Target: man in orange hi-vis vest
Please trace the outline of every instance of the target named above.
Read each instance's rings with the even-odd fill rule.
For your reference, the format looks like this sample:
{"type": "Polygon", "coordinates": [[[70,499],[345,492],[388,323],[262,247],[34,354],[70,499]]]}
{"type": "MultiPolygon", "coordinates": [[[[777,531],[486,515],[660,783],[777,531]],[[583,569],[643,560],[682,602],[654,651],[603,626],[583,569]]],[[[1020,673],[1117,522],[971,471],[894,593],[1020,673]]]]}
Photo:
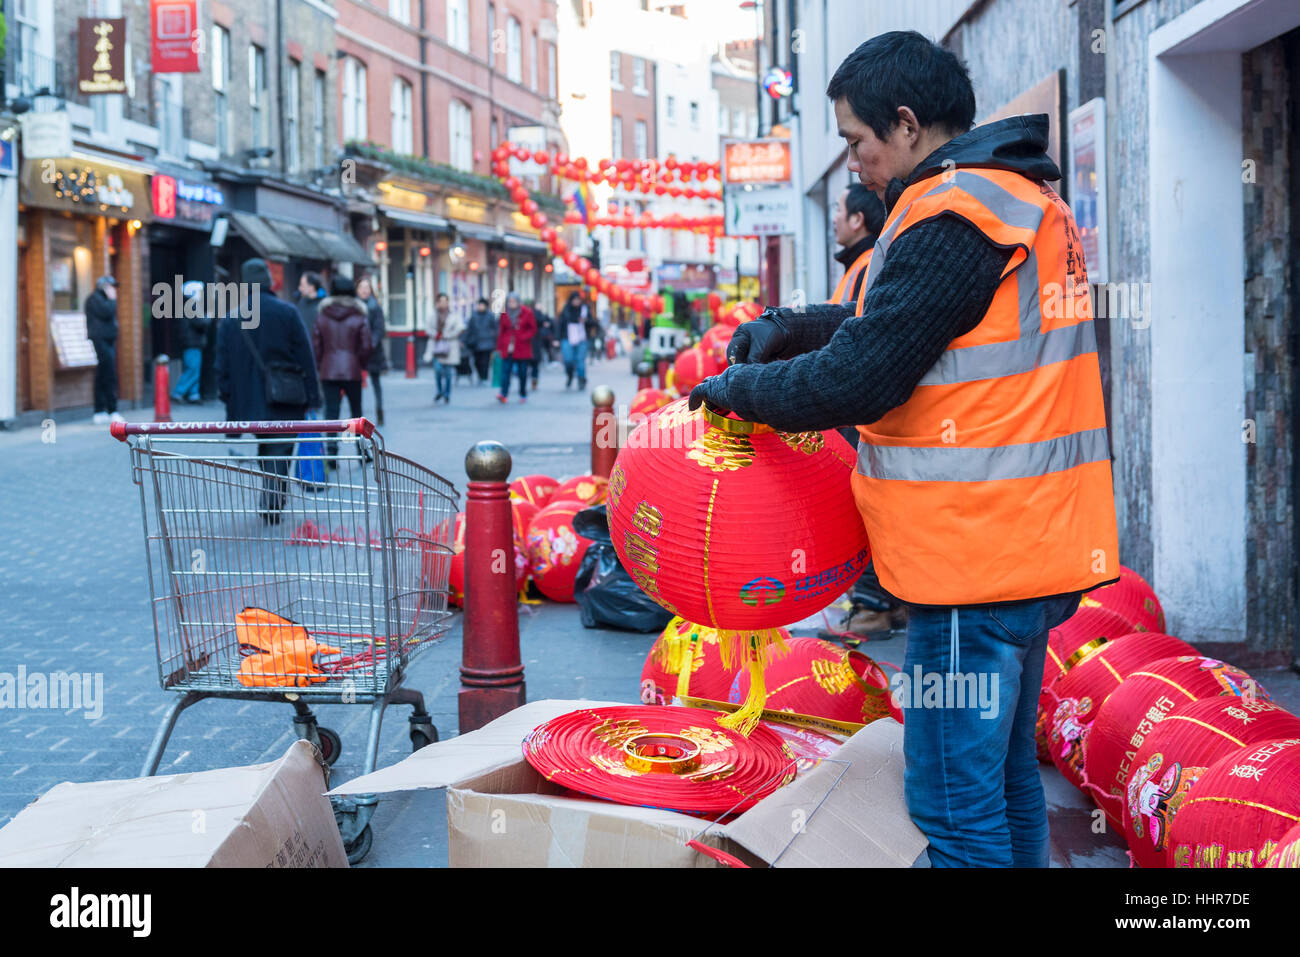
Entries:
{"type": "Polygon", "coordinates": [[[904,713],[905,795],[911,817],[929,839],[933,866],[1048,866],[1048,823],[1035,754],[1034,725],[1049,630],[1073,613],[1083,592],[1118,579],[1119,563],[1108,437],[1085,265],[1072,212],[1050,185],[1061,173],[1046,151],[1048,116],[1017,116],[972,129],[976,101],[965,66],[949,51],[914,32],[892,32],[867,40],[839,66],[827,90],[849,150],[849,170],[882,199],[888,212],[855,308],[833,305],[773,310],[739,328],[727,352],[732,366],[693,389],[691,404],[705,401],[786,432],[856,425],[860,436],[853,488],[882,586],[909,606],[906,658],[892,686],[904,713]]]}
{"type": "Polygon", "coordinates": [[[839,281],[829,301],[834,304],[851,305],[859,298],[874,245],[884,221],[885,213],[881,200],[859,183],[853,183],[840,193],[832,218],[832,226],[836,241],[842,247],[833,257],[845,267],[845,272],[839,281]]]}

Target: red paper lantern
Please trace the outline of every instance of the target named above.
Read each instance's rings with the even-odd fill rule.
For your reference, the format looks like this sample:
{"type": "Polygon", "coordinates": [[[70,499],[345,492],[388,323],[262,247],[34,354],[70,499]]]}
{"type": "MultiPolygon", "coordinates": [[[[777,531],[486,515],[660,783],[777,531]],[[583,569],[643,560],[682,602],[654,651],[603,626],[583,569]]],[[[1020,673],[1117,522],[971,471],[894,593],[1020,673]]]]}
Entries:
{"type": "Polygon", "coordinates": [[[736,328],[719,324],[715,324],[708,329],[701,338],[700,346],[712,357],[715,367],[719,371],[726,367],[726,351],[736,328]]]}
{"type": "Polygon", "coordinates": [[[1172,856],[1176,866],[1205,867],[1253,867],[1263,865],[1288,831],[1300,822],[1300,736],[1254,742],[1225,756],[1209,767],[1192,785],[1171,826],[1172,856]]]}
{"type": "Polygon", "coordinates": [[[452,554],[448,579],[449,592],[448,597],[449,604],[459,606],[463,604],[464,588],[464,563],[465,533],[464,528],[465,512],[458,512],[454,520],[454,533],[452,541],[452,554]]]}
{"type": "Polygon", "coordinates": [[[854,453],[836,432],[780,433],[766,426],[727,419],[705,409],[689,411],[683,398],[655,412],[630,435],[611,472],[608,500],[611,535],[622,564],[647,594],[675,615],[724,630],[723,655],[728,663],[747,657],[752,676],[751,693],[741,710],[724,721],[741,730],[752,728],[763,708],[762,666],[780,628],[824,607],[855,581],[870,558],[869,544],[848,483],[854,464],[854,453]]]}
{"type": "Polygon", "coordinates": [[[573,531],[573,516],[585,506],[573,501],[556,501],[538,511],[530,524],[527,535],[527,551],[532,577],[539,591],[549,599],[560,602],[574,602],[574,585],[579,565],[591,541],[573,531]]]}
{"type": "Polygon", "coordinates": [[[1153,728],[1131,759],[1123,812],[1123,830],[1135,862],[1142,867],[1191,866],[1190,851],[1184,853],[1182,862],[1175,862],[1170,828],[1190,789],[1206,768],[1222,757],[1255,742],[1278,738],[1300,736],[1300,719],[1272,702],[1250,698],[1203,698],[1177,708],[1153,728]]]}
{"type": "Polygon", "coordinates": [[[572,478],[558,485],[552,494],[548,504],[553,504],[566,501],[574,503],[584,508],[599,504],[605,500],[608,481],[605,477],[588,474],[572,478]]]}
{"type": "Polygon", "coordinates": [[[537,474],[518,477],[509,484],[509,491],[511,499],[521,499],[531,503],[540,508],[548,504],[559,483],[549,476],[537,474]]]}
{"type": "Polygon", "coordinates": [[[678,693],[718,701],[724,701],[739,669],[739,662],[722,663],[718,630],[692,623],[675,616],[665,628],[650,650],[641,673],[641,702],[645,704],[668,705],[678,693]],[[682,668],[687,660],[693,662],[684,686],[681,677],[682,668]]]}
{"type": "Polygon", "coordinates": [[[672,401],[673,397],[665,391],[652,388],[638,390],[629,406],[629,415],[647,415],[672,401]]]}
{"type": "Polygon", "coordinates": [[[674,386],[681,396],[689,395],[690,391],[703,380],[719,371],[711,353],[697,345],[683,351],[673,363],[674,379],[674,386]]]}
{"type": "MultiPolygon", "coordinates": [[[[1096,719],[1084,740],[1083,761],[1085,787],[1114,826],[1122,827],[1122,805],[1130,767],[1126,757],[1131,757],[1146,735],[1167,715],[1181,705],[1203,698],[1225,696],[1240,697],[1245,689],[1254,687],[1248,674],[1218,660],[1197,656],[1179,656],[1156,660],[1129,674],[1098,710],[1096,719]]],[[[1261,688],[1258,696],[1268,698],[1261,688]]]]}
{"type": "Polygon", "coordinates": [[[587,284],[593,286],[597,285],[601,281],[601,276],[598,270],[594,268],[587,268],[583,274],[587,284]]]}
{"type": "Polygon", "coordinates": [[[1153,590],[1143,578],[1131,569],[1121,566],[1119,581],[1111,585],[1096,589],[1084,595],[1080,607],[1103,607],[1118,613],[1131,623],[1133,631],[1165,632],[1165,617],[1160,603],[1153,590]]]}
{"type": "MultiPolygon", "coordinates": [[[[786,641],[786,651],[775,651],[764,671],[767,693],[766,708],[827,718],[837,721],[865,724],[889,715],[902,722],[902,709],[893,701],[887,676],[878,664],[863,653],[847,650],[817,638],[791,638],[786,641]]],[[[749,695],[750,679],[749,671],[738,671],[728,694],[728,701],[739,704],[749,695]]]]}
{"type": "Polygon", "coordinates": [[[750,321],[762,313],[762,307],[755,303],[745,303],[741,302],[734,305],[728,309],[724,309],[722,315],[719,319],[720,323],[734,327],[743,322],[750,321]]]}
{"type": "Polygon", "coordinates": [[[1272,854],[1270,854],[1265,864],[1266,868],[1300,868],[1300,824],[1297,824],[1280,839],[1272,854]]]}
{"type": "Polygon", "coordinates": [[[538,211],[532,213],[530,216],[530,224],[536,229],[540,230],[545,227],[548,221],[544,213],[538,211]]]}
{"type": "Polygon", "coordinates": [[[1070,782],[1083,790],[1082,777],[1083,741],[1106,698],[1117,688],[1127,675],[1160,658],[1197,654],[1192,646],[1172,636],[1153,633],[1129,634],[1107,643],[1089,653],[1052,685],[1042,690],[1049,712],[1047,740],[1052,761],[1070,782]]]}

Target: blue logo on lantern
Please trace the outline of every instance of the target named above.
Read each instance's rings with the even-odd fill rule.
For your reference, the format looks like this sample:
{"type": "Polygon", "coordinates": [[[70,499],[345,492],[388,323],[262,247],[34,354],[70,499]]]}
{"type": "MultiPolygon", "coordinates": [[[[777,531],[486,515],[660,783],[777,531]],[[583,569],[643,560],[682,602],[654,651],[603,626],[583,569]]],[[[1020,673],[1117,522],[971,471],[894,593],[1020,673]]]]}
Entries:
{"type": "Polygon", "coordinates": [[[764,607],[777,604],[784,598],[786,590],[784,584],[778,580],[768,577],[758,577],[745,584],[740,590],[740,599],[744,604],[754,607],[764,607]]]}

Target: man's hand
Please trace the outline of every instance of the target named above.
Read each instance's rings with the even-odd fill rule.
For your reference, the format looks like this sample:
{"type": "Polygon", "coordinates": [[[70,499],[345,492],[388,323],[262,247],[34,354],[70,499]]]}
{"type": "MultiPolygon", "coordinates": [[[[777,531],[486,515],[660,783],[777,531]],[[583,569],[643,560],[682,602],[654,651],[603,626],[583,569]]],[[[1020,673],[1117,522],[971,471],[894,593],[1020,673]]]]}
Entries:
{"type": "Polygon", "coordinates": [[[779,358],[790,343],[789,328],[776,309],[768,308],[754,320],[740,324],[736,330],[726,350],[726,357],[729,364],[766,363],[779,358]]]}
{"type": "Polygon", "coordinates": [[[691,390],[688,400],[688,409],[692,411],[696,410],[706,401],[711,405],[718,408],[728,408],[727,401],[727,377],[725,372],[705,379],[691,390]]]}

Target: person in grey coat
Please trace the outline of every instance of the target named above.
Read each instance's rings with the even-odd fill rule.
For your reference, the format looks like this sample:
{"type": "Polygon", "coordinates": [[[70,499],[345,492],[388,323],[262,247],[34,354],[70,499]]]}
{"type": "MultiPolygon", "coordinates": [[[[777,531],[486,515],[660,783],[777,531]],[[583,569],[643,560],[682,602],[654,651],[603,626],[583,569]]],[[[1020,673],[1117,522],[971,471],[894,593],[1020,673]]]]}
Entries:
{"type": "Polygon", "coordinates": [[[386,339],[386,322],[383,310],[376,296],[372,280],[367,276],[363,276],[356,284],[357,297],[366,305],[372,345],[372,350],[367,365],[367,372],[374,389],[376,406],[376,420],[378,425],[384,425],[384,417],[381,375],[390,368],[386,339]]]}
{"type": "Polygon", "coordinates": [[[468,321],[464,340],[471,352],[478,379],[480,385],[486,384],[490,376],[491,354],[495,348],[499,329],[499,317],[490,311],[488,300],[480,297],[468,321]]]}

